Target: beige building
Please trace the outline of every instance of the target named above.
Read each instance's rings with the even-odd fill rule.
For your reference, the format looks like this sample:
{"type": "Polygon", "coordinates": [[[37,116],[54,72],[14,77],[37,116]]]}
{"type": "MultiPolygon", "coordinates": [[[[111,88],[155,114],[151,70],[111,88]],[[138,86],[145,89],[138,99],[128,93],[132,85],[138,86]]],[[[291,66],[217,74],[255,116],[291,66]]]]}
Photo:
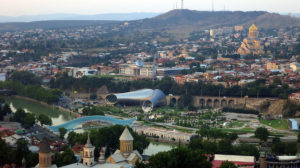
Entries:
{"type": "Polygon", "coordinates": [[[144,134],[144,135],[148,136],[157,137],[162,141],[177,142],[188,143],[194,135],[189,133],[180,132],[175,130],[172,131],[172,130],[161,129],[152,127],[137,127],[133,129],[140,135],[144,134]]]}
{"type": "Polygon", "coordinates": [[[277,63],[273,62],[268,62],[267,65],[267,70],[278,70],[279,69],[279,65],[277,63]]]}
{"type": "Polygon", "coordinates": [[[260,163],[260,168],[296,168],[300,167],[300,157],[298,156],[265,156],[267,157],[262,157],[259,159],[260,163]]]}
{"type": "Polygon", "coordinates": [[[236,32],[243,31],[243,26],[239,25],[238,25],[234,27],[234,29],[236,32]]]}
{"type": "Polygon", "coordinates": [[[242,43],[240,48],[238,49],[238,53],[241,55],[245,55],[254,54],[259,55],[264,54],[264,48],[261,44],[261,43],[258,39],[258,28],[253,24],[249,29],[248,38],[245,38],[242,43]]]}
{"type": "Polygon", "coordinates": [[[123,64],[119,65],[119,74],[131,76],[146,77],[147,77],[151,78],[156,76],[156,69],[155,65],[145,65],[140,61],[138,61],[134,64],[123,64]]]}
{"type": "Polygon", "coordinates": [[[290,64],[290,68],[295,72],[299,72],[300,70],[300,64],[296,62],[294,62],[290,64]]]}

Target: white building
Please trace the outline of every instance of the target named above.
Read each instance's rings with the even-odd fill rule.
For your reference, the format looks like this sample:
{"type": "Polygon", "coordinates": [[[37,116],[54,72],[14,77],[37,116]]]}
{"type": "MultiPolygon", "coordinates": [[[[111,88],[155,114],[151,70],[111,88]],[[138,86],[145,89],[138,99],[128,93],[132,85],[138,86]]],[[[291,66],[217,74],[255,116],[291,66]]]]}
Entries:
{"type": "Polygon", "coordinates": [[[0,73],[0,81],[6,81],[6,74],[4,73],[0,73]]]}
{"type": "Polygon", "coordinates": [[[98,71],[99,70],[89,68],[87,67],[78,68],[74,67],[67,67],[63,70],[66,72],[67,72],[68,76],[71,76],[75,78],[81,78],[85,76],[90,76],[97,75],[98,71]]]}
{"type": "Polygon", "coordinates": [[[296,72],[300,71],[300,64],[295,62],[294,62],[290,64],[290,68],[295,72],[296,72]]]}
{"type": "Polygon", "coordinates": [[[137,127],[133,128],[135,132],[136,132],[140,135],[145,134],[143,135],[157,137],[162,140],[164,141],[168,141],[173,142],[171,141],[182,142],[189,142],[194,135],[189,133],[179,132],[175,130],[171,131],[171,130],[162,129],[151,127],[137,127]]]}
{"type": "Polygon", "coordinates": [[[133,76],[145,77],[149,77],[151,78],[156,76],[156,69],[155,65],[144,65],[142,61],[138,60],[135,64],[121,64],[119,67],[119,74],[133,76]]]}

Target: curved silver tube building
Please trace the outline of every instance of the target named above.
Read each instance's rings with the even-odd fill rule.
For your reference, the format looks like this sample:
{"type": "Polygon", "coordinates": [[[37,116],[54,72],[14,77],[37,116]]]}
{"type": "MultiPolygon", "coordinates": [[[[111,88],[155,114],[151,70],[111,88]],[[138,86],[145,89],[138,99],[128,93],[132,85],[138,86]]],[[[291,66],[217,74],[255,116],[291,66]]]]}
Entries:
{"type": "Polygon", "coordinates": [[[153,90],[151,89],[144,89],[140,90],[117,94],[113,94],[106,96],[106,102],[109,104],[115,104],[117,103],[131,105],[142,105],[142,108],[144,112],[151,112],[155,106],[156,107],[162,105],[164,105],[166,101],[165,98],[166,96],[161,90],[157,89],[153,90]]]}

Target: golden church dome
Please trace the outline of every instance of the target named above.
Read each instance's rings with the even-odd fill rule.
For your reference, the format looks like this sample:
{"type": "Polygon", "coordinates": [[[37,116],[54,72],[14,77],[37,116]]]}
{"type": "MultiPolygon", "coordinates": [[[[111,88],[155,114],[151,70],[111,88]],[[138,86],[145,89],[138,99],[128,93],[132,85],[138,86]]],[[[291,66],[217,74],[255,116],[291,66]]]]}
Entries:
{"type": "Polygon", "coordinates": [[[250,28],[249,27],[249,31],[258,31],[258,28],[254,25],[256,24],[252,24],[250,28]]]}

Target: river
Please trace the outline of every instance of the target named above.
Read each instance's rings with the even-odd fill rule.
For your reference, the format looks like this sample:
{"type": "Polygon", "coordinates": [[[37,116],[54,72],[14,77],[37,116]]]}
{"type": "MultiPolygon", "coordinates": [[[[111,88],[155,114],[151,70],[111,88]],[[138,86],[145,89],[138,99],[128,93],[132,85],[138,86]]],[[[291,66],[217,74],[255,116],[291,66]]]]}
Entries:
{"type": "Polygon", "coordinates": [[[9,97],[5,97],[5,101],[10,104],[10,106],[13,112],[15,112],[18,108],[22,108],[26,112],[32,113],[37,115],[42,114],[44,114],[50,117],[52,120],[53,125],[59,125],[64,123],[75,118],[75,117],[65,112],[63,112],[54,107],[52,108],[49,107],[38,103],[27,100],[22,99],[18,98],[9,97]]]}
{"type": "Polygon", "coordinates": [[[171,150],[171,149],[176,147],[176,145],[168,144],[169,143],[154,142],[150,142],[149,146],[144,150],[143,155],[148,155],[150,156],[158,153],[159,152],[163,152],[171,150]]]}
{"type": "MultiPolygon", "coordinates": [[[[55,108],[49,108],[51,107],[47,106],[34,102],[31,101],[18,98],[10,97],[5,97],[5,101],[10,104],[10,106],[13,112],[14,112],[19,108],[21,108],[25,110],[25,112],[32,113],[37,115],[42,114],[49,116],[52,120],[53,125],[59,125],[71,120],[75,118],[75,117],[71,115],[66,112],[63,112],[54,107],[55,108]]],[[[146,155],[153,155],[159,152],[168,151],[175,147],[177,145],[174,145],[166,143],[155,142],[151,142],[148,147],[148,148],[145,149],[143,154],[146,155]]]]}

